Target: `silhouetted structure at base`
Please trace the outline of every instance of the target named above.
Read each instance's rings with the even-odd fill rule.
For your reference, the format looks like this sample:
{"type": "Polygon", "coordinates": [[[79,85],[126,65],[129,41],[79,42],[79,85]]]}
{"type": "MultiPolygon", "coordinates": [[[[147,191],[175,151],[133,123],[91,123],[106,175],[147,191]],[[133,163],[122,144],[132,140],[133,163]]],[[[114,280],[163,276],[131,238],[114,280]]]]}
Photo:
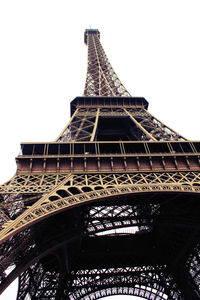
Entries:
{"type": "Polygon", "coordinates": [[[17,173],[11,180],[0,187],[1,213],[1,259],[0,266],[2,291],[18,276],[20,276],[17,300],[22,300],[30,298],[35,300],[96,299],[111,295],[134,295],[149,299],[164,300],[169,299],[200,300],[199,286],[200,282],[199,216],[200,204],[200,142],[188,141],[154,117],[148,111],[148,102],[143,98],[132,97],[121,83],[109,62],[100,43],[100,34],[98,30],[85,30],[85,42],[88,47],[88,69],[83,97],[77,97],[71,103],[71,120],[54,143],[25,143],[21,145],[23,151],[17,158],[17,173]],[[13,264],[13,271],[7,276],[5,270],[13,264]]]}

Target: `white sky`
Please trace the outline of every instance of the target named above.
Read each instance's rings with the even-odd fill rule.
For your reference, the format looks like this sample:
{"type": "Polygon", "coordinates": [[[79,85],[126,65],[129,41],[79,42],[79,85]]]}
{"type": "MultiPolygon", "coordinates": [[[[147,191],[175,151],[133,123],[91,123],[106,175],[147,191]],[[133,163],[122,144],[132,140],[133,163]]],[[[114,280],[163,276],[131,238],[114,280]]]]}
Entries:
{"type": "MultiPolygon", "coordinates": [[[[145,97],[150,102],[149,111],[166,124],[190,140],[199,139],[199,119],[200,97],[199,81],[200,75],[200,45],[199,41],[200,21],[199,15],[200,9],[200,0],[103,0],[99,1],[91,0],[76,0],[72,1],[62,0],[1,0],[0,5],[0,100],[1,105],[0,126],[1,130],[0,169],[0,183],[4,182],[14,175],[16,169],[14,158],[18,155],[20,142],[26,142],[53,141],[69,120],[69,104],[72,99],[83,94],[86,71],[86,47],[83,42],[84,30],[89,27],[100,29],[102,44],[114,69],[125,86],[132,95],[145,97]]],[[[1,300],[8,300],[8,296],[1,296],[1,300]]]]}

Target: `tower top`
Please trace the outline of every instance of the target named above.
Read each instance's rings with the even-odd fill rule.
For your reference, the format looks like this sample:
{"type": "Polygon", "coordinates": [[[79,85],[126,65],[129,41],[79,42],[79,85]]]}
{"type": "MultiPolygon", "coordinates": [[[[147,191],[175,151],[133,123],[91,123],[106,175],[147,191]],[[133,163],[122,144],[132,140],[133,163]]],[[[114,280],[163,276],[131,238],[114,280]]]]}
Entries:
{"type": "Polygon", "coordinates": [[[98,29],[86,29],[84,35],[84,42],[87,46],[87,38],[89,34],[93,34],[97,35],[100,40],[100,33],[98,29]]]}
{"type": "Polygon", "coordinates": [[[100,42],[100,33],[98,29],[86,29],[84,36],[84,41],[88,48],[88,66],[87,70],[86,81],[83,96],[86,97],[92,97],[90,96],[99,97],[132,97],[123,85],[114,71],[110,63],[100,42]]]}

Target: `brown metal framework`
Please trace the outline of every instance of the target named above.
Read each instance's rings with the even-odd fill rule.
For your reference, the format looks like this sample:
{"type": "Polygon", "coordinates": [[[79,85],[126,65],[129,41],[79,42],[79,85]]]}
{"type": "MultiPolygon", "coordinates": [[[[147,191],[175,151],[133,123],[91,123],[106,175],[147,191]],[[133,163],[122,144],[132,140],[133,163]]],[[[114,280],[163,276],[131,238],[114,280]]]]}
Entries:
{"type": "Polygon", "coordinates": [[[85,31],[85,42],[88,47],[88,66],[84,96],[75,98],[71,103],[71,119],[54,143],[22,143],[20,155],[16,158],[18,171],[11,180],[0,186],[0,292],[4,290],[16,277],[20,276],[17,300],[25,300],[28,294],[32,299],[42,300],[81,299],[96,299],[110,295],[137,295],[147,299],[165,299],[194,300],[200,299],[200,247],[199,243],[200,229],[199,211],[200,207],[200,142],[187,140],[168,127],[148,112],[148,102],[143,98],[131,97],[117,77],[110,64],[100,43],[100,31],[91,29],[85,31]],[[9,267],[14,268],[10,274],[6,273],[9,267]]]}
{"type": "Polygon", "coordinates": [[[85,43],[88,47],[88,56],[87,71],[85,87],[84,92],[84,96],[113,96],[120,97],[122,96],[129,97],[130,95],[117,76],[112,67],[108,59],[100,42],[100,32],[97,30],[86,30],[84,38],[85,43]]]}

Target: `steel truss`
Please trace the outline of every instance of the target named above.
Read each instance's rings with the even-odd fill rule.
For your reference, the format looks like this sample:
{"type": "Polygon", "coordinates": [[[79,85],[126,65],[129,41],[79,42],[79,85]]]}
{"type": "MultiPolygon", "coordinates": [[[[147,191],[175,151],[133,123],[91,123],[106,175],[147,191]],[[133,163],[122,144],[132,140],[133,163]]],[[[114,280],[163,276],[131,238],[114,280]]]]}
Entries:
{"type": "MultiPolygon", "coordinates": [[[[195,279],[195,286],[199,285],[198,277],[199,271],[198,266],[199,254],[199,248],[195,246],[195,255],[189,252],[199,239],[198,220],[199,201],[197,196],[183,193],[177,193],[171,194],[170,199],[166,192],[158,194],[154,192],[150,194],[128,194],[106,198],[103,203],[97,201],[81,210],[81,215],[69,210],[67,216],[55,215],[55,220],[50,218],[37,226],[32,225],[30,230],[23,231],[3,244],[1,251],[3,258],[1,264],[2,276],[7,267],[14,262],[16,267],[10,277],[2,279],[2,285],[7,284],[11,278],[21,273],[24,267],[28,266],[39,259],[41,264],[51,264],[48,256],[53,253],[57,257],[66,252],[72,253],[78,248],[76,243],[72,251],[69,246],[80,236],[88,241],[82,250],[83,255],[77,263],[77,257],[75,261],[79,267],[85,262],[86,274],[90,274],[90,268],[98,265],[95,258],[105,264],[104,268],[108,269],[109,265],[108,261],[113,265],[111,269],[112,273],[117,261],[121,268],[124,264],[127,269],[133,268],[135,270],[132,275],[136,285],[134,290],[131,283],[124,279],[125,272],[120,277],[114,273],[111,279],[115,283],[115,276],[119,283],[119,287],[114,284],[110,287],[110,279],[108,278],[107,285],[101,284],[102,289],[97,286],[92,289],[78,286],[82,290],[73,294],[71,285],[67,290],[71,293],[70,299],[80,299],[95,293],[95,298],[107,292],[125,290],[130,294],[143,296],[160,297],[160,299],[179,299],[180,292],[175,283],[174,275],[170,275],[170,266],[176,262],[185,261],[183,267],[187,266],[188,270],[195,279]],[[142,250],[137,240],[134,246],[130,240],[120,241],[116,244],[114,239],[111,243],[115,249],[119,249],[119,253],[115,253],[107,240],[106,253],[110,255],[107,260],[102,260],[105,255],[103,248],[98,255],[101,244],[98,239],[104,238],[105,243],[105,236],[116,238],[126,236],[142,237],[144,240],[148,239],[148,234],[158,234],[161,227],[168,229],[165,231],[161,230],[159,253],[153,253],[154,246],[148,243],[142,246],[156,260],[151,262],[152,269],[156,263],[159,271],[164,265],[168,274],[162,275],[158,271],[158,276],[172,276],[169,285],[173,295],[168,292],[166,288],[158,288],[163,283],[157,278],[157,285],[153,284],[151,272],[147,272],[150,281],[147,285],[145,279],[141,284],[138,277],[140,272],[143,279],[144,269],[148,268],[144,253],[141,258],[146,261],[141,261],[142,269],[136,267],[139,258],[137,252],[142,250]],[[132,246],[136,252],[136,258],[130,261],[130,254],[124,253],[122,259],[120,249],[120,244],[126,244],[133,254],[132,246]],[[62,228],[62,236],[60,228],[65,226],[63,220],[67,220],[71,224],[66,224],[67,232],[62,228]],[[91,248],[93,244],[97,244],[97,249],[91,248]],[[97,238],[97,242],[89,241],[93,238],[97,238]],[[89,265],[88,260],[93,262],[94,266],[89,265]],[[111,258],[116,255],[115,259],[112,263],[111,258]],[[160,256],[160,251],[166,254],[160,256]],[[56,224],[57,231],[55,231],[54,224],[56,224]],[[90,258],[84,256],[86,252],[90,258]],[[189,244],[184,244],[186,239],[189,244]],[[168,252],[164,251],[169,247],[168,252]]],[[[57,273],[53,269],[53,274],[47,272],[48,278],[52,278],[53,282],[47,289],[41,289],[41,296],[34,295],[35,299],[41,299],[46,292],[52,297],[57,295],[61,277],[66,276],[66,269],[57,273]]],[[[37,287],[37,283],[31,281],[29,286],[22,275],[20,282],[20,293],[26,296],[27,290],[31,294],[30,286],[37,287]],[[21,286],[26,282],[25,288],[21,286]]],[[[74,268],[67,267],[71,270],[68,281],[72,282],[72,277],[77,275],[74,268]]],[[[78,287],[76,279],[74,279],[74,286],[78,287]]],[[[25,274],[32,272],[32,266],[25,274]]],[[[186,270],[175,270],[179,273],[186,270]]],[[[40,286],[45,286],[42,280],[40,286]]],[[[63,263],[62,255],[60,265],[63,263]]],[[[38,287],[33,290],[38,292],[38,287]]],[[[49,298],[45,294],[46,299],[55,299],[49,298]]],[[[18,299],[24,299],[21,295],[18,299]]],[[[79,281],[83,282],[82,277],[79,281]]],[[[167,281],[166,277],[163,282],[167,281]]]]}
{"type": "MultiPolygon", "coordinates": [[[[199,247],[195,246],[195,255],[190,253],[190,248],[199,240],[198,225],[198,216],[199,204],[198,197],[175,193],[169,197],[166,193],[158,194],[153,193],[149,195],[127,195],[105,199],[104,201],[85,206],[82,210],[75,208],[63,214],[56,215],[24,232],[17,236],[15,241],[9,240],[7,249],[1,249],[4,257],[12,255],[11,259],[16,265],[13,276],[19,274],[30,265],[20,279],[20,286],[18,299],[23,299],[28,292],[36,299],[56,299],[60,290],[60,285],[63,284],[62,293],[70,299],[96,299],[107,293],[122,293],[142,296],[147,299],[181,299],[180,287],[182,283],[177,280],[183,272],[187,274],[185,268],[187,268],[195,280],[195,286],[199,285],[198,276],[199,247]],[[159,249],[154,241],[155,233],[159,238],[159,249]],[[81,252],[79,252],[80,242],[80,236],[84,241],[81,252]],[[126,250],[121,257],[121,245],[125,246],[126,250]],[[137,228],[137,230],[126,231],[125,228],[137,228]],[[167,230],[159,232],[162,227],[166,226],[167,230]],[[174,264],[178,266],[176,271],[172,268],[174,264]],[[196,214],[192,211],[195,204],[196,214]],[[123,228],[123,232],[115,230],[123,228]],[[19,244],[16,250],[16,240],[19,244]],[[192,214],[194,219],[189,219],[192,214]],[[187,238],[188,244],[184,244],[187,238]]],[[[2,280],[5,283],[10,278],[2,280]]]]}
{"type": "Polygon", "coordinates": [[[62,295],[59,296],[72,300],[85,299],[89,300],[96,299],[111,295],[130,295],[139,296],[148,299],[165,300],[169,294],[171,296],[167,299],[177,299],[179,295],[177,292],[177,288],[171,277],[167,273],[165,266],[147,267],[146,266],[133,268],[129,267],[123,268],[98,269],[88,270],[81,270],[74,272],[65,278],[62,278],[62,274],[58,271],[52,270],[51,272],[45,271],[42,265],[39,262],[27,270],[20,278],[20,292],[18,296],[20,300],[24,299],[28,290],[28,294],[35,299],[55,299],[58,288],[59,277],[61,277],[63,281],[62,295]],[[47,288],[51,285],[51,289],[47,288]],[[29,286],[33,287],[30,290],[29,286]]]}
{"type": "MultiPolygon", "coordinates": [[[[19,230],[25,228],[36,221],[47,217],[50,215],[69,208],[79,204],[86,203],[99,199],[125,194],[140,193],[163,192],[200,193],[199,178],[200,176],[198,172],[178,172],[176,173],[143,173],[139,174],[135,173],[131,174],[87,174],[66,176],[64,180],[48,193],[39,198],[35,195],[35,198],[24,194],[20,195],[20,206],[19,208],[18,197],[16,203],[20,215],[11,213],[10,215],[8,210],[4,209],[5,219],[2,218],[2,227],[2,231],[0,235],[1,240],[19,230]]],[[[29,193],[34,193],[29,185],[29,193]]],[[[41,193],[40,186],[38,192],[41,193]]],[[[34,184],[34,190],[37,188],[34,184]]]]}
{"type": "Polygon", "coordinates": [[[199,216],[200,204],[200,142],[187,140],[153,116],[147,111],[148,103],[144,98],[131,97],[116,75],[100,43],[100,31],[91,29],[85,31],[85,42],[88,47],[88,66],[84,96],[75,98],[71,103],[71,119],[54,143],[24,143],[17,159],[17,171],[14,177],[6,183],[0,186],[0,293],[16,278],[20,277],[17,300],[26,300],[28,296],[36,300],[86,299],[91,300],[110,295],[134,295],[149,299],[200,300],[200,220],[199,216]],[[14,269],[8,274],[10,267],[14,269]]]}
{"type": "Polygon", "coordinates": [[[85,87],[84,91],[84,95],[89,96],[130,96],[130,95],[121,82],[114,71],[104,51],[99,39],[100,35],[98,30],[90,30],[85,32],[85,42],[88,47],[88,67],[87,71],[85,87]]]}
{"type": "Polygon", "coordinates": [[[78,141],[94,141],[96,137],[97,124],[101,118],[117,118],[119,121],[126,118],[127,121],[130,120],[130,126],[132,126],[132,131],[129,136],[126,137],[126,140],[134,140],[143,141],[141,140],[147,141],[151,140],[155,141],[186,140],[181,136],[149,113],[145,108],[127,108],[109,108],[111,107],[103,108],[86,108],[82,107],[77,109],[74,113],[68,125],[60,135],[57,140],[61,142],[78,141]]]}

